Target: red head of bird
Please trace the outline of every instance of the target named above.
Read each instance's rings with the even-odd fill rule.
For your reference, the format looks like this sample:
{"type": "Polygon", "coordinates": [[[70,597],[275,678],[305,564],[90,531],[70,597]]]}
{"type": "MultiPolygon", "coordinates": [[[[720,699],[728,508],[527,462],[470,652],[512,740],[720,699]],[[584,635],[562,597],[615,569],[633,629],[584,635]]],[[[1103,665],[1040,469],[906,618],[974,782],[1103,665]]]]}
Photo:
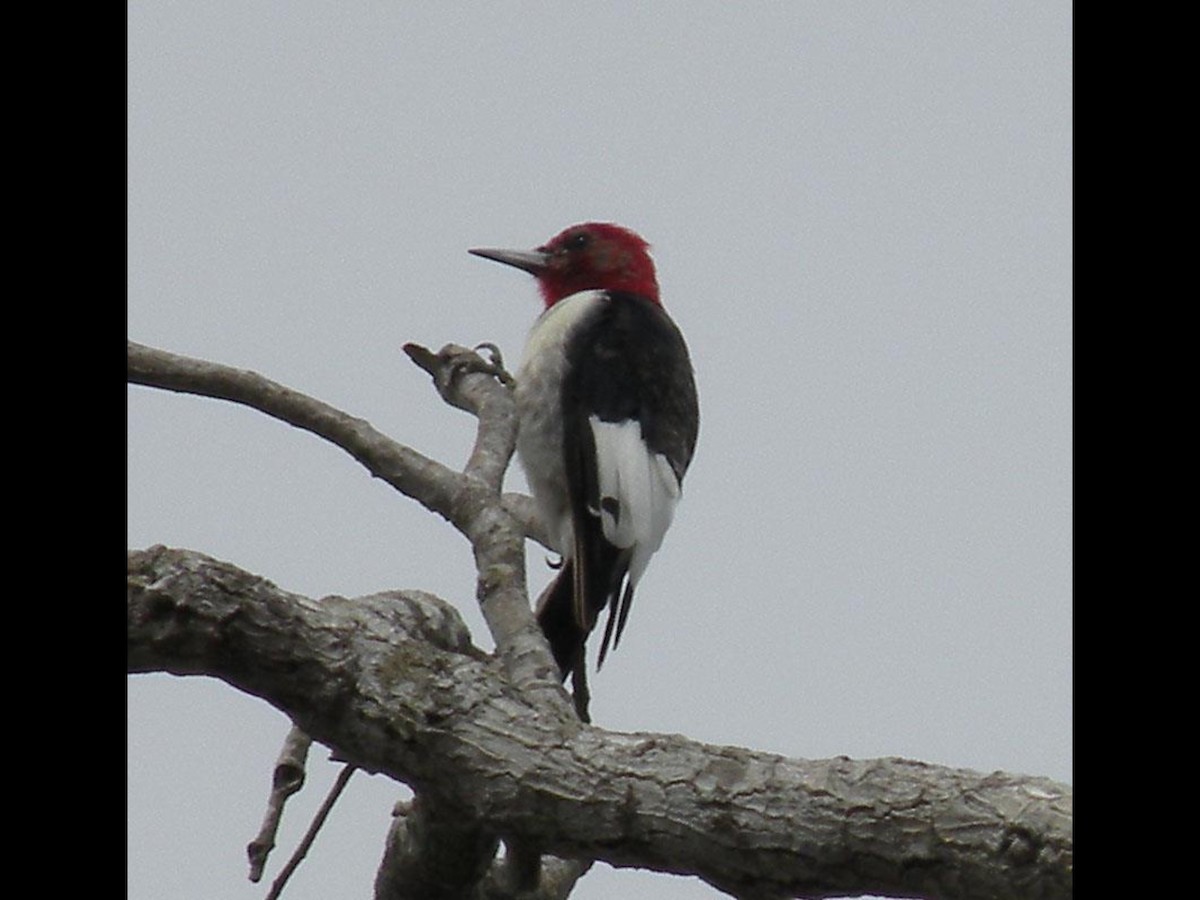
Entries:
{"type": "Polygon", "coordinates": [[[535,275],[547,308],[566,297],[584,290],[603,290],[625,292],[642,296],[658,304],[660,300],[654,265],[648,253],[649,244],[633,231],[611,223],[588,222],[567,228],[541,246],[529,251],[494,249],[471,249],[470,253],[517,267],[535,275]]]}

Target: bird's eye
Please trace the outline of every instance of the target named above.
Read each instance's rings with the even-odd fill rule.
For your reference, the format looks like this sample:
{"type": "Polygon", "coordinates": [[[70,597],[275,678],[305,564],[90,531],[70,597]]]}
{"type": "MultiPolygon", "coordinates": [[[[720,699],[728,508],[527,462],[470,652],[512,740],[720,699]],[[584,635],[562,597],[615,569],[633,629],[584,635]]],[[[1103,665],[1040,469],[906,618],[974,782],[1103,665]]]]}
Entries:
{"type": "Polygon", "coordinates": [[[581,232],[569,237],[565,243],[565,247],[570,250],[578,250],[587,246],[590,242],[591,236],[585,232],[581,232]]]}

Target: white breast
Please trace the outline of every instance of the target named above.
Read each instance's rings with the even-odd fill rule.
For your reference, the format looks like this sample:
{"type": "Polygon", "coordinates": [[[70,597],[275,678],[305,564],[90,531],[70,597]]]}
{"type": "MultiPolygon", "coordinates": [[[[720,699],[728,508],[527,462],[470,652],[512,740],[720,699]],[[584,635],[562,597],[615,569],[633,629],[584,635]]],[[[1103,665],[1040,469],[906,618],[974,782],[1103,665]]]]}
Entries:
{"type": "Polygon", "coordinates": [[[584,291],[565,298],[543,312],[531,329],[517,377],[515,396],[520,423],[517,452],[532,493],[558,553],[566,554],[572,546],[572,526],[563,456],[561,389],[567,366],[566,350],[571,334],[605,296],[601,291],[584,291]]]}

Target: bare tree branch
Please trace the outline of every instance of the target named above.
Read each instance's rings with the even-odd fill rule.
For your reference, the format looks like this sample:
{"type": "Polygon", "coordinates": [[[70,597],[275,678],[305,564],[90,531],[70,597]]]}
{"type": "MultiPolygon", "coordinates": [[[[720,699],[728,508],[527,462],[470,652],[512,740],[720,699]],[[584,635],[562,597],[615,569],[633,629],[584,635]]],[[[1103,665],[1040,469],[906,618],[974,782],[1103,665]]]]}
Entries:
{"type": "Polygon", "coordinates": [[[317,835],[356,768],[351,765],[345,765],[342,770],[297,847],[274,881],[265,900],[278,900],[287,883],[311,848],[317,835]]]}
{"type": "Polygon", "coordinates": [[[263,823],[258,834],[246,847],[250,865],[249,880],[256,883],[260,880],[270,853],[275,848],[275,841],[285,804],[288,798],[300,790],[305,780],[305,769],[311,738],[299,729],[292,727],[286,737],[273,771],[272,786],[263,823]]]}
{"type": "Polygon", "coordinates": [[[463,480],[459,474],[380,433],[368,423],[253,372],[169,353],[129,341],[127,349],[127,380],[131,383],[228,400],[257,409],[275,418],[324,438],[349,453],[374,475],[456,525],[463,519],[456,501],[463,480]]]}
{"type": "MultiPolygon", "coordinates": [[[[430,374],[443,400],[478,417],[476,442],[464,471],[458,474],[379,433],[367,423],[254,373],[158,351],[129,342],[128,367],[131,382],[233,400],[315,433],[347,451],[374,474],[449,520],[471,543],[477,570],[477,599],[509,676],[538,703],[565,709],[566,696],[541,633],[530,613],[524,570],[524,539],[527,534],[541,539],[541,529],[528,498],[501,494],[503,479],[516,442],[516,420],[510,377],[502,368],[498,352],[493,346],[491,363],[464,347],[448,345],[436,354],[411,342],[404,349],[411,359],[430,374]]],[[[430,859],[441,860],[471,843],[455,837],[444,849],[408,840],[401,845],[406,853],[422,852],[406,862],[390,851],[378,883],[388,887],[404,883],[400,878],[388,878],[388,866],[398,866],[410,874],[427,870],[430,859]]],[[[426,839],[450,839],[452,828],[421,830],[426,839]]],[[[529,849],[531,878],[537,876],[537,852],[529,849]]],[[[478,831],[474,822],[461,824],[466,831],[478,831]]],[[[427,797],[423,806],[430,810],[436,801],[427,797]]],[[[442,822],[458,821],[441,815],[442,822]]]]}
{"type": "MultiPolygon", "coordinates": [[[[464,485],[460,492],[461,529],[472,544],[478,576],[476,597],[510,676],[525,690],[543,693],[542,703],[557,704],[565,698],[557,677],[557,668],[545,651],[545,642],[531,615],[524,566],[524,529],[509,511],[511,506],[500,493],[504,474],[516,445],[517,423],[514,400],[506,383],[496,381],[496,367],[466,348],[448,344],[436,355],[412,342],[403,348],[413,360],[430,374],[440,394],[449,403],[479,417],[476,442],[463,475],[464,485]]],[[[533,519],[531,509],[522,510],[533,519]]]]}
{"type": "MultiPolygon", "coordinates": [[[[471,543],[478,573],[477,597],[499,653],[512,678],[541,703],[565,708],[566,695],[556,677],[557,669],[530,612],[525,583],[523,538],[541,534],[527,497],[501,495],[503,477],[515,447],[516,421],[508,373],[465,348],[449,345],[436,354],[412,343],[404,347],[409,356],[430,374],[445,401],[478,417],[477,440],[464,472],[457,473],[376,431],[370,424],[251,372],[168,353],[128,342],[129,382],[231,400],[247,405],[320,436],[341,447],[375,475],[449,520],[471,543]]],[[[451,851],[407,842],[407,851],[445,857],[451,851]]],[[[446,828],[422,834],[442,839],[451,832],[446,828]]],[[[415,858],[407,869],[417,871],[423,863],[415,858]]],[[[389,865],[399,859],[391,853],[389,865]]]]}
{"type": "Polygon", "coordinates": [[[403,592],[316,601],[282,591],[269,582],[199,554],[158,547],[130,554],[128,584],[128,670],[212,675],[275,705],[305,731],[355,765],[406,782],[439,813],[558,856],[697,875],[721,889],[742,897],[819,896],[858,894],[970,898],[1066,898],[1072,891],[1071,790],[1048,779],[951,769],[901,759],[804,761],[736,748],[704,745],[677,735],[619,734],[579,724],[565,702],[548,704],[515,684],[507,668],[474,647],[454,609],[425,593],[403,592]]]}
{"type": "Polygon", "coordinates": [[[528,497],[501,493],[503,476],[515,447],[516,421],[511,391],[494,377],[495,367],[467,348],[447,344],[437,355],[416,344],[405,345],[405,352],[430,374],[444,400],[479,417],[477,440],[465,472],[458,473],[383,435],[366,422],[253,372],[157,350],[129,341],[127,352],[127,379],[132,383],[238,402],[324,438],[352,455],[374,475],[448,520],[471,541],[479,574],[477,596],[499,651],[523,683],[560,693],[554,667],[530,613],[525,579],[523,541],[525,535],[544,540],[528,497]]]}
{"type": "Polygon", "coordinates": [[[830,895],[867,892],[936,897],[1069,897],[1071,889],[1070,790],[1045,779],[950,770],[902,760],[804,762],[732,748],[707,747],[676,736],[612,734],[582,726],[573,715],[529,610],[523,564],[523,538],[542,537],[529,498],[500,492],[515,440],[515,417],[506,374],[467,349],[450,345],[436,354],[412,344],[404,349],[430,376],[446,401],[479,417],[476,443],[464,472],[455,472],[376,432],[370,425],[255,374],[129,344],[130,381],[237,401],[318,434],[344,448],[373,473],[454,523],[471,542],[479,574],[477,596],[497,645],[499,665],[473,646],[457,614],[437,598],[414,592],[314,601],[279,591],[274,585],[197,554],[158,548],[130,555],[129,670],[212,674],[270,701],[347,761],[411,784],[418,798],[392,830],[376,896],[564,897],[594,857],[625,865],[693,873],[738,896],[830,895]],[[535,894],[523,890],[547,851],[535,894]],[[505,863],[494,858],[497,835],[510,847],[505,863]]]}

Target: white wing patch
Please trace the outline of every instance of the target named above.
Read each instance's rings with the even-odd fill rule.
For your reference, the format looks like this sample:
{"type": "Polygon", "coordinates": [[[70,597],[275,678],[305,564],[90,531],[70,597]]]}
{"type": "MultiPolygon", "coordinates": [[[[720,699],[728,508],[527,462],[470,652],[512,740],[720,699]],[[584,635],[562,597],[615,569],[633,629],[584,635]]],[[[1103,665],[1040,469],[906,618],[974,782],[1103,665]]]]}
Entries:
{"type": "Polygon", "coordinates": [[[615,546],[632,550],[629,572],[630,584],[636,585],[653,555],[660,547],[681,494],[680,484],[665,456],[651,452],[644,442],[640,423],[633,420],[618,423],[602,421],[594,415],[589,420],[595,442],[600,508],[592,511],[600,516],[605,538],[615,546]]]}

